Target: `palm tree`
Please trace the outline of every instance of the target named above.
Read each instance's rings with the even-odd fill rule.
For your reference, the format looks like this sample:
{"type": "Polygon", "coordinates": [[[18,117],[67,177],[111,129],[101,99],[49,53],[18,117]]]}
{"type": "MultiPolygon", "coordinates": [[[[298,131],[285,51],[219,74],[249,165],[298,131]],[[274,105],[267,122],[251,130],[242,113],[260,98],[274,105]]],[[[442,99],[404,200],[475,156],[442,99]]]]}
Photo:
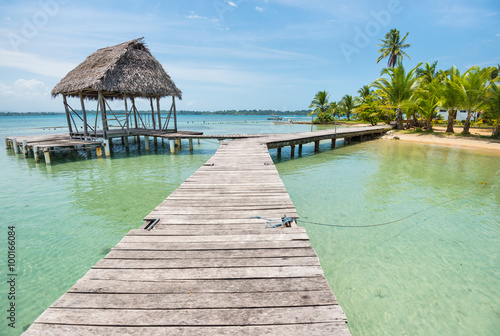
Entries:
{"type": "Polygon", "coordinates": [[[347,118],[349,120],[352,113],[354,109],[357,105],[356,103],[356,99],[352,96],[346,94],[341,100],[339,104],[339,108],[340,112],[344,114],[347,118]]]}
{"type": "Polygon", "coordinates": [[[413,108],[419,114],[424,118],[424,127],[429,130],[432,130],[432,120],[437,114],[437,110],[441,103],[442,90],[442,86],[440,81],[437,77],[429,83],[423,83],[414,93],[410,101],[403,104],[404,107],[413,108]]]}
{"type": "MultiPolygon", "coordinates": [[[[330,96],[330,94],[325,91],[319,91],[315,96],[308,108],[314,108],[314,110],[309,113],[308,112],[308,116],[314,116],[315,113],[319,116],[321,115],[319,114],[323,114],[326,112],[330,112],[334,106],[332,105],[336,103],[331,103],[331,105],[328,101],[330,96]]],[[[313,118],[312,117],[311,126],[311,132],[313,128],[312,129],[313,118]]]]}
{"type": "Polygon", "coordinates": [[[491,80],[489,87],[489,89],[487,93],[487,97],[485,102],[486,110],[492,119],[496,119],[496,123],[492,133],[492,137],[500,137],[500,85],[491,80]]]}
{"type": "Polygon", "coordinates": [[[439,72],[436,69],[436,68],[438,61],[436,61],[431,64],[430,65],[427,61],[423,66],[418,68],[416,73],[417,77],[421,78],[423,83],[430,83],[436,78],[439,76],[439,72]]]}
{"type": "Polygon", "coordinates": [[[450,133],[454,133],[453,126],[454,122],[456,118],[458,108],[461,106],[463,99],[463,89],[461,81],[460,71],[453,65],[451,68],[445,71],[440,72],[443,79],[442,86],[443,84],[442,95],[442,106],[448,110],[448,123],[446,131],[450,133]]]}
{"type": "Polygon", "coordinates": [[[482,68],[474,66],[467,70],[461,78],[463,102],[462,106],[467,110],[467,115],[462,134],[469,134],[470,122],[472,111],[478,109],[484,102],[488,88],[487,83],[490,78],[491,70],[488,68],[482,68]]]}
{"type": "Polygon", "coordinates": [[[389,102],[397,108],[397,129],[403,129],[402,120],[402,109],[403,103],[407,102],[411,97],[413,93],[418,87],[418,83],[416,75],[416,69],[423,63],[420,63],[415,67],[406,73],[401,60],[399,60],[397,66],[393,68],[384,68],[381,73],[381,75],[388,75],[390,78],[379,78],[371,85],[386,94],[389,102]]]}
{"type": "Polygon", "coordinates": [[[405,36],[400,40],[400,34],[399,30],[395,29],[391,29],[385,36],[385,40],[381,39],[381,41],[384,43],[376,45],[382,47],[379,51],[380,55],[381,54],[377,61],[377,63],[384,58],[388,57],[387,67],[392,68],[397,64],[398,60],[402,60],[404,55],[410,59],[409,55],[402,49],[408,48],[412,44],[404,44],[404,42],[409,33],[408,31],[405,36]]]}
{"type": "Polygon", "coordinates": [[[363,100],[367,99],[371,94],[372,93],[369,85],[365,85],[359,89],[358,92],[360,96],[359,97],[363,100]]]}

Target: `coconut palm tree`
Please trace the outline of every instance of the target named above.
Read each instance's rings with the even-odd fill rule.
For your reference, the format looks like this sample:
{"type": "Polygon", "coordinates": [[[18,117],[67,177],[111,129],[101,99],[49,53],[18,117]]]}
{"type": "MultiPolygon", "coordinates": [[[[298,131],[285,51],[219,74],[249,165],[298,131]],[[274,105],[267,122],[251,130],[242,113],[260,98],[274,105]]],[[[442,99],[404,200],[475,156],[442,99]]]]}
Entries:
{"type": "Polygon", "coordinates": [[[463,90],[461,77],[460,72],[454,65],[451,68],[445,71],[440,72],[443,79],[442,86],[443,84],[442,95],[442,106],[448,110],[448,123],[446,131],[450,133],[454,133],[453,127],[457,114],[458,108],[462,106],[463,98],[463,90]]]}
{"type": "Polygon", "coordinates": [[[436,69],[438,61],[436,61],[431,64],[427,62],[423,65],[417,69],[416,73],[417,77],[421,78],[423,83],[430,83],[436,78],[439,76],[439,71],[436,69]]]}
{"type": "Polygon", "coordinates": [[[404,44],[405,40],[409,33],[407,32],[405,36],[400,40],[400,31],[396,29],[392,29],[385,35],[385,39],[380,40],[384,43],[376,45],[382,47],[379,51],[380,55],[381,54],[377,61],[377,63],[384,58],[388,57],[387,67],[392,68],[397,64],[398,60],[402,60],[404,55],[410,59],[409,55],[402,49],[408,48],[412,44],[404,44]]]}
{"type": "Polygon", "coordinates": [[[372,94],[371,90],[369,85],[365,85],[358,90],[358,91],[360,99],[364,101],[365,100],[372,94]]]}
{"type": "Polygon", "coordinates": [[[490,78],[491,69],[487,68],[482,68],[474,66],[467,70],[461,78],[461,84],[463,100],[462,107],[467,110],[467,115],[462,134],[469,134],[470,122],[473,110],[477,110],[484,102],[488,90],[487,83],[490,78]]]}
{"type": "Polygon", "coordinates": [[[411,97],[413,93],[418,87],[418,81],[416,75],[416,70],[422,63],[417,64],[417,66],[406,72],[401,60],[399,60],[397,66],[393,68],[384,68],[381,73],[382,76],[386,75],[390,78],[380,78],[375,81],[372,86],[382,91],[387,97],[387,101],[397,108],[397,129],[403,129],[402,120],[402,111],[403,103],[407,102],[411,97]]]}
{"type": "Polygon", "coordinates": [[[353,96],[349,95],[346,94],[341,100],[338,107],[340,112],[347,117],[348,120],[350,120],[350,117],[353,111],[357,106],[356,100],[353,96]]]}
{"type": "Polygon", "coordinates": [[[423,117],[424,121],[423,127],[429,130],[432,130],[432,119],[436,117],[437,113],[437,110],[441,103],[442,90],[442,86],[440,81],[438,78],[434,78],[430,83],[422,83],[420,87],[414,92],[411,98],[408,102],[404,103],[403,102],[403,106],[414,110],[423,117]]]}
{"type": "Polygon", "coordinates": [[[489,89],[487,93],[487,97],[485,103],[486,111],[492,119],[496,119],[496,123],[492,133],[492,137],[500,137],[500,84],[498,84],[493,81],[490,81],[489,89]]]}
{"type": "MultiPolygon", "coordinates": [[[[315,96],[308,108],[314,108],[314,110],[309,113],[308,112],[308,116],[314,116],[315,113],[318,117],[326,113],[331,113],[335,103],[329,103],[329,99],[330,95],[328,92],[324,91],[319,91],[315,96]]],[[[314,117],[312,117],[312,122],[313,122],[314,117]]],[[[312,123],[311,124],[311,132],[312,130],[312,123]]]]}

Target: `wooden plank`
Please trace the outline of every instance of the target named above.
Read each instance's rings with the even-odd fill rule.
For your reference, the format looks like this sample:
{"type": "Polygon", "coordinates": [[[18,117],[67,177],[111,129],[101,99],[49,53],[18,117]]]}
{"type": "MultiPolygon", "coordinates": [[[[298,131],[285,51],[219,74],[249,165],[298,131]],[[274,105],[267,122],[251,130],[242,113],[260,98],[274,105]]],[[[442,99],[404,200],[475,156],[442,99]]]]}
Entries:
{"type": "Polygon", "coordinates": [[[113,248],[117,249],[140,250],[154,250],[158,251],[179,250],[223,250],[246,249],[271,249],[298,248],[311,247],[309,241],[301,240],[297,240],[295,241],[261,241],[239,242],[227,242],[205,243],[167,243],[169,244],[161,243],[126,243],[120,242],[113,248]]]}
{"type": "Polygon", "coordinates": [[[274,278],[260,279],[213,279],[201,281],[197,280],[163,280],[155,279],[151,281],[140,280],[136,281],[128,281],[108,279],[107,280],[91,279],[85,277],[79,280],[68,292],[75,293],[105,293],[128,294],[146,293],[157,294],[180,293],[246,293],[271,292],[323,291],[329,290],[329,286],[324,276],[319,276],[315,277],[274,278]]]}
{"type": "Polygon", "coordinates": [[[337,302],[330,289],[329,291],[283,292],[261,293],[201,293],[191,292],[180,294],[136,294],[132,295],[124,294],[94,294],[66,293],[50,307],[55,308],[70,308],[93,309],[105,308],[108,309],[198,309],[221,308],[247,308],[294,307],[335,305],[337,302]]]}
{"type": "Polygon", "coordinates": [[[342,310],[338,305],[325,306],[247,309],[187,309],[143,310],[113,309],[79,309],[49,308],[38,318],[37,323],[49,323],[83,325],[134,326],[165,326],[200,325],[205,326],[209,325],[216,326],[247,325],[268,325],[277,324],[341,322],[345,320],[342,310]]]}
{"type": "Polygon", "coordinates": [[[28,329],[25,335],[69,335],[76,336],[99,335],[119,336],[124,335],[174,336],[202,336],[211,335],[230,336],[239,335],[254,336],[269,335],[284,336],[297,335],[320,336],[330,335],[345,336],[350,335],[345,322],[332,322],[330,323],[304,324],[253,326],[229,326],[221,327],[217,326],[207,327],[188,327],[170,326],[149,327],[105,326],[71,325],[45,324],[35,323],[28,329]]]}
{"type": "Polygon", "coordinates": [[[119,259],[106,257],[93,266],[94,269],[165,269],[202,268],[215,267],[219,268],[240,267],[260,267],[293,266],[320,266],[318,257],[290,257],[260,258],[256,257],[252,258],[216,258],[193,258],[189,259],[185,258],[181,259],[119,259]]]}
{"type": "Polygon", "coordinates": [[[316,257],[316,254],[312,248],[309,247],[305,248],[271,249],[252,249],[220,250],[205,250],[201,253],[195,250],[185,251],[163,251],[131,250],[113,249],[107,254],[105,258],[122,259],[146,259],[150,260],[161,259],[210,259],[223,258],[227,259],[238,258],[265,258],[288,257],[316,257]]]}
{"type": "Polygon", "coordinates": [[[146,281],[183,280],[224,279],[265,278],[313,277],[323,275],[322,270],[320,266],[282,266],[278,267],[240,267],[224,268],[218,267],[210,268],[160,269],[144,269],[139,272],[135,269],[92,269],[87,272],[86,276],[91,279],[107,280],[146,281]]]}
{"type": "Polygon", "coordinates": [[[120,241],[123,243],[183,243],[220,242],[239,242],[244,241],[248,242],[255,241],[267,241],[300,240],[307,240],[309,239],[306,233],[296,233],[294,234],[279,234],[267,235],[263,234],[245,235],[220,235],[198,236],[175,236],[153,235],[127,235],[120,241]]]}
{"type": "Polygon", "coordinates": [[[137,235],[140,236],[145,235],[150,236],[154,235],[163,236],[187,236],[191,235],[195,236],[218,235],[255,235],[262,234],[266,235],[279,234],[289,234],[306,233],[306,229],[301,227],[293,228],[288,228],[281,230],[272,230],[263,228],[259,229],[242,229],[234,227],[230,227],[229,229],[222,229],[218,226],[214,226],[213,229],[202,230],[198,228],[194,229],[186,228],[182,229],[156,230],[147,231],[140,229],[133,229],[126,235],[131,236],[137,235]]]}

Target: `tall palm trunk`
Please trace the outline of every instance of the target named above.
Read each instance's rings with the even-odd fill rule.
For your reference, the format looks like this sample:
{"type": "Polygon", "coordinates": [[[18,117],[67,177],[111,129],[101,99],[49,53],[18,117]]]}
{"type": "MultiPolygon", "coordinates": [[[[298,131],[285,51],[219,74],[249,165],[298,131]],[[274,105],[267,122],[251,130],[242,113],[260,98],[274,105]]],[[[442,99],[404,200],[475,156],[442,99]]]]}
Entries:
{"type": "Polygon", "coordinates": [[[449,114],[448,119],[448,123],[446,131],[448,133],[454,133],[453,124],[454,126],[454,121],[456,117],[456,114],[457,110],[452,109],[452,110],[449,114]]]}
{"type": "Polygon", "coordinates": [[[403,124],[402,120],[403,122],[402,115],[402,109],[400,108],[398,108],[396,120],[397,122],[397,129],[403,129],[403,124]]]}
{"type": "Polygon", "coordinates": [[[500,137],[500,117],[498,117],[496,123],[495,128],[494,128],[492,133],[492,137],[500,137]]]}
{"type": "Polygon", "coordinates": [[[468,112],[466,120],[464,124],[464,127],[462,133],[467,134],[469,134],[470,125],[470,121],[472,114],[471,109],[469,109],[468,112]]]}

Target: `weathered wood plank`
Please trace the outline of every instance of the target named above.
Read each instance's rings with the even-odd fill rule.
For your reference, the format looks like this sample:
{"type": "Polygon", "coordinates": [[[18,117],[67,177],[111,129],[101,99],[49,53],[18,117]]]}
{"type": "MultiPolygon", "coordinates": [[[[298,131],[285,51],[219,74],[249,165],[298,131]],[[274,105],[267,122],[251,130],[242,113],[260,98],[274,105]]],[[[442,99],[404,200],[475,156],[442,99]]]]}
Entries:
{"type": "Polygon", "coordinates": [[[107,254],[106,258],[121,259],[146,259],[150,260],[159,259],[208,259],[223,258],[227,259],[238,258],[260,258],[264,257],[268,258],[285,257],[316,257],[316,254],[312,248],[308,247],[307,248],[269,249],[246,249],[224,250],[205,250],[201,252],[194,250],[161,251],[133,250],[113,249],[107,254]]]}
{"type": "Polygon", "coordinates": [[[325,306],[247,309],[207,309],[139,310],[117,309],[77,309],[49,308],[38,318],[37,323],[49,323],[83,325],[136,326],[185,326],[210,325],[217,326],[250,325],[292,324],[337,322],[346,321],[342,309],[337,305],[325,306]]]}
{"type": "Polygon", "coordinates": [[[135,269],[92,269],[88,271],[86,275],[89,279],[110,280],[145,281],[162,280],[185,280],[222,279],[266,278],[312,277],[318,276],[323,274],[320,266],[282,266],[278,267],[241,267],[223,268],[219,267],[209,268],[190,268],[168,269],[144,269],[139,272],[135,269]]]}
{"type": "Polygon", "coordinates": [[[175,250],[223,250],[246,249],[269,249],[298,248],[311,247],[309,241],[295,240],[297,241],[262,241],[240,242],[227,242],[205,243],[167,243],[169,244],[161,243],[127,243],[119,242],[115,247],[115,249],[141,250],[156,250],[160,251],[175,250]]]}
{"type": "Polygon", "coordinates": [[[51,306],[52,308],[113,309],[196,309],[219,308],[256,308],[279,307],[293,307],[316,306],[331,305],[338,304],[330,289],[329,291],[307,292],[283,292],[261,293],[200,293],[192,292],[181,294],[136,294],[132,295],[124,294],[93,294],[67,293],[58,300],[51,306]]]}
{"type": "Polygon", "coordinates": [[[221,235],[199,236],[174,236],[152,235],[127,235],[120,241],[123,243],[183,243],[222,242],[239,242],[246,241],[244,242],[259,241],[277,241],[300,240],[307,240],[309,239],[306,233],[296,233],[294,234],[272,234],[267,235],[263,234],[247,235],[221,235]]]}
{"type": "Polygon", "coordinates": [[[176,269],[185,268],[224,267],[222,268],[235,267],[259,267],[282,266],[320,266],[318,257],[298,257],[254,258],[243,258],[239,259],[235,258],[223,259],[224,258],[214,259],[203,259],[201,258],[183,259],[119,259],[106,257],[98,262],[93,268],[96,269],[163,269],[172,268],[176,269]]]}
{"type": "Polygon", "coordinates": [[[329,323],[304,324],[253,326],[228,326],[222,327],[218,326],[206,327],[208,326],[198,327],[161,326],[155,327],[95,326],[79,325],[68,325],[48,324],[34,323],[24,335],[67,335],[76,336],[99,335],[119,336],[124,335],[174,336],[204,336],[209,335],[232,336],[236,335],[249,336],[274,335],[279,336],[298,336],[302,335],[313,336],[323,336],[327,335],[346,336],[350,335],[345,322],[333,322],[329,323]]]}
{"type": "Polygon", "coordinates": [[[249,293],[315,291],[325,291],[330,289],[325,276],[317,276],[314,277],[278,278],[256,279],[214,279],[201,281],[197,280],[165,280],[161,281],[157,279],[150,281],[141,280],[135,281],[89,279],[87,276],[81,279],[67,292],[78,293],[107,293],[126,294],[149,293],[153,294],[184,293],[249,293]]]}

